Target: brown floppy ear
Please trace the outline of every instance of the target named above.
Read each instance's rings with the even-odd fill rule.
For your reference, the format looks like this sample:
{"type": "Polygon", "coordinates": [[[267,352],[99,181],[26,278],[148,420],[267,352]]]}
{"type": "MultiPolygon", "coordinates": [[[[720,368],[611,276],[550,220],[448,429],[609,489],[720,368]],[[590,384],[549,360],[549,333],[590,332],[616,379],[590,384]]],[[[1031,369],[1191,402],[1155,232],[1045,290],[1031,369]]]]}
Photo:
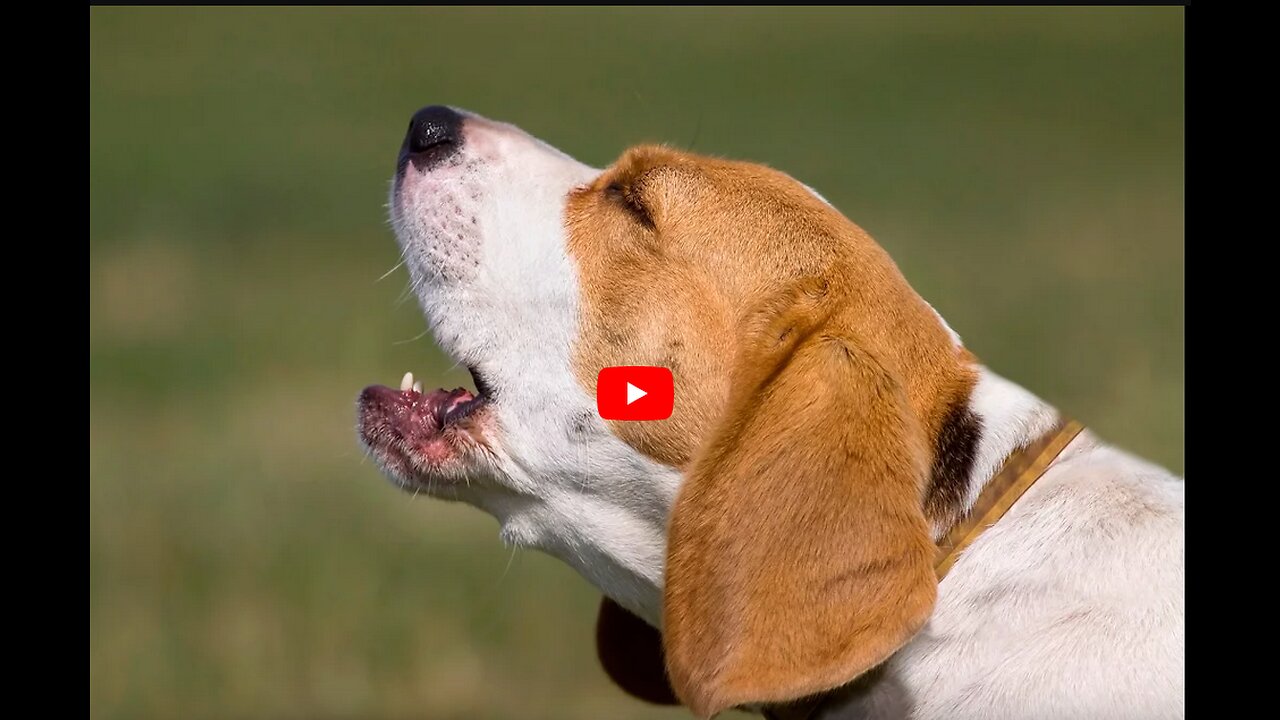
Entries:
{"type": "Polygon", "coordinates": [[[822,281],[807,280],[772,299],[751,316],[735,364],[731,395],[723,419],[695,460],[676,501],[670,522],[664,605],[664,636],[669,676],[678,697],[700,718],[746,703],[786,702],[846,684],[883,661],[916,633],[931,613],[937,589],[932,567],[934,551],[921,506],[928,457],[922,428],[912,415],[900,383],[841,326],[836,297],[822,281]]]}
{"type": "Polygon", "coordinates": [[[627,693],[641,700],[662,705],[679,705],[666,675],[661,635],[659,631],[609,598],[604,596],[601,602],[596,625],[596,645],[598,659],[611,680],[627,693]]]}

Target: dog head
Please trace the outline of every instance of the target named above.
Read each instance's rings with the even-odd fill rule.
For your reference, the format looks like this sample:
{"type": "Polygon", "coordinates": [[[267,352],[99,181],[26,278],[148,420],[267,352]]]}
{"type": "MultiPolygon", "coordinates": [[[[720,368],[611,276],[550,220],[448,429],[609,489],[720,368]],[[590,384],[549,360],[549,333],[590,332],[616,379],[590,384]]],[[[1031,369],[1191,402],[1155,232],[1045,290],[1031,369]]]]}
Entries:
{"type": "Polygon", "coordinates": [[[359,400],[360,435],[389,476],[404,487],[471,503],[497,516],[506,542],[547,550],[567,561],[646,626],[607,602],[599,624],[602,661],[622,686],[654,700],[663,697],[662,673],[623,658],[645,657],[641,651],[613,653],[615,643],[658,643],[674,695],[701,716],[742,704],[786,701],[844,684],[880,662],[909,639],[929,615],[935,596],[931,526],[946,520],[953,499],[931,483],[938,447],[974,384],[972,360],[933,309],[912,290],[882,248],[811,189],[775,169],[653,146],[632,147],[604,170],[588,167],[511,126],[447,108],[430,107],[416,114],[400,152],[391,201],[393,223],[418,300],[440,347],[472,371],[478,393],[368,387],[359,400]],[[598,371],[613,365],[660,365],[672,370],[677,401],[670,419],[650,422],[601,421],[593,397],[598,371]]]}

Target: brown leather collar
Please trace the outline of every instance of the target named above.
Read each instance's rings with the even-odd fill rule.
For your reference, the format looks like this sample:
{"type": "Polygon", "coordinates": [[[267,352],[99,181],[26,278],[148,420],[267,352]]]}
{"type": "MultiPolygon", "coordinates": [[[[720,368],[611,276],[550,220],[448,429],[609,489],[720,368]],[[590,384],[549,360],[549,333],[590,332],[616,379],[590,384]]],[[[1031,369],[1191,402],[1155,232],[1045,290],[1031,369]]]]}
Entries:
{"type": "Polygon", "coordinates": [[[1054,427],[1028,445],[1013,453],[1006,459],[1001,469],[983,489],[967,516],[955,525],[938,543],[938,555],[934,568],[940,582],[957,560],[962,552],[987,529],[997,523],[1020,497],[1038,480],[1057,457],[1084,428],[1079,422],[1063,418],[1054,427]]]}
{"type": "MultiPolygon", "coordinates": [[[[1049,466],[1084,428],[1078,421],[1062,418],[1053,428],[1029,444],[1011,453],[995,476],[985,486],[970,511],[939,540],[935,571],[939,582],[943,579],[965,549],[971,545],[985,530],[997,523],[1026,491],[1042,476],[1049,466]]],[[[761,712],[767,720],[813,720],[835,691],[829,691],[781,705],[768,706],[761,712]]]]}

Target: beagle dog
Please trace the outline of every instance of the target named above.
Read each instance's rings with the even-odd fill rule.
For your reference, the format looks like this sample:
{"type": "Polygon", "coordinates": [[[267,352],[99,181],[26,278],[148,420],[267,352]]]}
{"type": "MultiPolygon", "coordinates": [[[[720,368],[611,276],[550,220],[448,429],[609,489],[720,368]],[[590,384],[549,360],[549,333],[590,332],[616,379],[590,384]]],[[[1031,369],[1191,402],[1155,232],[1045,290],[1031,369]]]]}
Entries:
{"type": "Polygon", "coordinates": [[[476,506],[498,518],[504,543],[546,551],[572,566],[605,595],[597,621],[598,656],[622,689],[653,702],[679,702],[700,718],[738,707],[781,718],[1142,718],[1184,717],[1184,482],[1169,472],[1104,443],[1087,430],[1061,435],[1065,421],[1052,406],[983,366],[870,237],[812,189],[775,169],[654,146],[631,147],[606,169],[590,168],[515,127],[434,105],[415,113],[400,151],[391,197],[391,217],[414,290],[440,348],[470,369],[477,390],[425,391],[407,375],[400,388],[369,386],[358,399],[358,432],[365,448],[400,487],[476,506]],[[603,421],[593,400],[598,372],[615,365],[662,365],[673,373],[677,401],[670,419],[648,422],[603,421]],[[949,572],[938,569],[939,545],[987,505],[986,491],[1017,459],[1042,465],[1017,476],[1024,487],[948,556],[949,572]],[[1055,452],[1027,459],[1028,447],[1059,438],[1055,452]]]}

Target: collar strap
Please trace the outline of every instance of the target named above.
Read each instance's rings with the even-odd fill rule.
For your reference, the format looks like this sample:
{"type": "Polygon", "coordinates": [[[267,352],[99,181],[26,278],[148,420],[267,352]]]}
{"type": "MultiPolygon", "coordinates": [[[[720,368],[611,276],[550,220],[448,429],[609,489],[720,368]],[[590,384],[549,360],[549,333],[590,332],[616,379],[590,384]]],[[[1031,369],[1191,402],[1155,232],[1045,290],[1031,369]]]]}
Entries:
{"type": "MultiPolygon", "coordinates": [[[[985,486],[968,514],[939,541],[935,571],[939,582],[943,579],[965,549],[975,541],[984,531],[998,522],[1016,502],[1044,473],[1050,465],[1083,429],[1083,425],[1073,420],[1060,419],[1055,427],[1024,447],[1011,453],[995,476],[985,486]]],[[[832,696],[831,690],[785,704],[770,706],[763,709],[765,720],[811,720],[832,696]]]]}
{"type": "Polygon", "coordinates": [[[1005,461],[1001,469],[983,489],[967,516],[953,527],[939,542],[935,571],[939,582],[943,579],[965,549],[970,545],[987,529],[997,523],[1025,492],[1042,476],[1049,466],[1084,428],[1078,421],[1061,419],[1055,427],[1025,447],[1012,453],[1005,461]]]}

